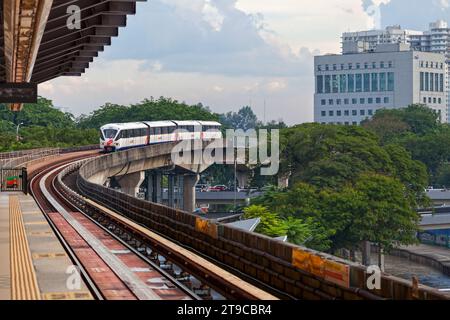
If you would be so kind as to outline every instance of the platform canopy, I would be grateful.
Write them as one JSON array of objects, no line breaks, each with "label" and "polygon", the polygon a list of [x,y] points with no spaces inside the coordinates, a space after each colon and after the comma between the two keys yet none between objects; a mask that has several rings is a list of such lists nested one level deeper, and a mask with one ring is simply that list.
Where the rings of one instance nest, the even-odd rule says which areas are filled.
[{"label": "platform canopy", "polygon": [[[0,84],[5,83],[22,83],[41,83],[62,76],[80,76],[89,66],[105,47],[111,44],[111,38],[118,35],[118,28],[126,26],[127,15],[136,14],[136,2],[146,0],[3,0],[0,9]],[[20,110],[22,100],[10,105],[12,110]]]}]

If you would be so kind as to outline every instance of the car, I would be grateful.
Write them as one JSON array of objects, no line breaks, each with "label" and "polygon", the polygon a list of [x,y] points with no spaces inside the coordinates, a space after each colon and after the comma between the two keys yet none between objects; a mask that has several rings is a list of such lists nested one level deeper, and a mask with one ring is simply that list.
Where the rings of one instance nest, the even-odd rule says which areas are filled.
[{"label": "car", "polygon": [[224,185],[218,185],[211,187],[207,190],[210,192],[223,192],[228,190],[228,187]]},{"label": "car", "polygon": [[246,187],[242,188],[237,188],[238,192],[249,193],[257,192],[260,191],[256,188],[252,187]]},{"label": "car", "polygon": [[208,189],[208,185],[204,184],[197,184],[195,188],[196,190],[196,192],[206,192]]}]

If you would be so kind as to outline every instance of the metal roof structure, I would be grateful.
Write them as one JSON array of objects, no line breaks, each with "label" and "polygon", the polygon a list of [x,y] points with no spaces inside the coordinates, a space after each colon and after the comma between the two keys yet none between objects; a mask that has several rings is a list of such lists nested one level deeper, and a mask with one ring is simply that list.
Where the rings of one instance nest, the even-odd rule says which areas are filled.
[{"label": "metal roof structure", "polygon": [[[111,38],[118,36],[119,28],[126,26],[127,16],[136,13],[136,2],[146,0],[3,0],[0,9],[0,83],[41,83],[62,76],[79,76],[84,73],[89,66],[105,47],[111,45]],[[21,109],[19,105],[12,105],[12,109]]]}]

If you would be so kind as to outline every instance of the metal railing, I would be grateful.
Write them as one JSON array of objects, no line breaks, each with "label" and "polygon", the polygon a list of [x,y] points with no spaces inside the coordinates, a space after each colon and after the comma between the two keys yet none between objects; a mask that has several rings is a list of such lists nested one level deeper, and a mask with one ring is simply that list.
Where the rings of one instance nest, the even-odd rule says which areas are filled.
[{"label": "metal railing", "polygon": [[0,154],[0,168],[16,168],[36,159],[45,158],[50,156],[59,155],[60,153],[60,148],[44,148],[40,149],[36,149],[24,151],[13,152],[5,154]]}]

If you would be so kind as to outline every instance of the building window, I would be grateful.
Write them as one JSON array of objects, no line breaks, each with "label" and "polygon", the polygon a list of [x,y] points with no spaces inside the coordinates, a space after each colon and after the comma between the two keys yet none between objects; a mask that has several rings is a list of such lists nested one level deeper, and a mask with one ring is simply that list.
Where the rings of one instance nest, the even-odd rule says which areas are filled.
[{"label": "building window", "polygon": [[379,90],[382,92],[386,91],[387,87],[386,86],[386,73],[381,73],[379,74],[380,82]]},{"label": "building window", "polygon": [[318,71],[322,71],[322,66],[320,65],[318,65],[317,68]]},{"label": "building window", "polygon": [[326,105],[326,100],[324,99],[321,100],[321,104],[322,106]]},{"label": "building window", "polygon": [[355,121],[351,123],[353,124],[351,125],[357,126],[358,124],[359,123]]},{"label": "building window", "polygon": [[393,67],[393,63],[394,62],[390,61],[389,61],[388,65],[389,63],[389,68],[392,68]]},{"label": "building window", "polygon": [[339,110],[335,113],[337,113],[337,116],[341,116],[342,114],[343,113]]},{"label": "building window", "polygon": [[326,111],[321,111],[321,116],[324,117],[326,116]]},{"label": "building window", "polygon": [[360,63],[357,63],[356,65],[356,69],[360,69]]},{"label": "building window", "polygon": [[384,102],[385,104],[389,103],[389,97],[384,97]]},{"label": "building window", "polygon": [[395,76],[393,72],[388,72],[388,86],[387,90],[390,91],[394,91],[395,89]]},{"label": "building window", "polygon": [[357,99],[356,98],[352,98],[352,103],[353,105],[357,104]]},{"label": "building window", "polygon": [[333,64],[333,70],[336,71],[337,71],[337,65],[335,64]]},{"label": "building window", "polygon": [[348,92],[350,93],[354,92],[354,74],[348,74]]},{"label": "building window", "polygon": [[324,77],[322,75],[318,75],[320,76],[317,76],[317,93],[320,94],[324,93],[324,88],[323,81]]},{"label": "building window", "polygon": [[434,73],[430,73],[430,91],[432,91],[433,93],[434,89]]},{"label": "building window", "polygon": [[380,63],[380,68],[382,68],[382,70],[385,66],[384,62],[382,60]]},{"label": "building window", "polygon": [[362,92],[362,74],[356,74],[356,92]]},{"label": "building window", "polygon": [[349,116],[349,110],[345,110],[344,113],[345,116]]},{"label": "building window", "polygon": [[347,91],[347,76],[344,74],[340,74],[342,75],[339,75],[340,88],[340,92],[342,93],[346,93]]},{"label": "building window", "polygon": [[347,98],[344,99],[344,104],[347,105],[349,104],[349,99]]},{"label": "building window", "polygon": [[381,103],[381,98],[377,97],[379,98],[376,98],[376,103],[379,104]]},{"label": "building window", "polygon": [[424,77],[424,72],[420,72],[420,90],[423,91],[425,90]]},{"label": "building window", "polygon": [[329,105],[334,105],[334,100],[333,99],[329,99],[328,102]]},{"label": "building window", "polygon": [[439,90],[439,75],[437,72],[435,75],[435,91],[438,92]]},{"label": "building window", "polygon": [[352,110],[352,116],[357,116],[357,110]]},{"label": "building window", "polygon": [[440,74],[440,90],[439,90],[440,92],[444,92],[444,74]]},{"label": "building window", "polygon": [[331,117],[334,116],[334,111],[330,110],[329,113],[330,118]]},{"label": "building window", "polygon": [[365,110],[360,110],[360,116],[365,116]]},{"label": "building window", "polygon": [[368,115],[371,116],[373,115],[373,110],[371,109],[368,110]]},{"label": "building window", "polygon": [[368,98],[368,104],[373,104],[373,98]]},{"label": "building window", "polygon": [[425,74],[425,91],[429,91],[429,74],[427,71]]},{"label": "building window", "polygon": [[376,69],[377,67],[376,62],[373,62],[372,65],[372,69]]},{"label": "building window", "polygon": [[351,70],[352,70],[353,66],[352,63],[349,63],[348,65],[348,69]]},{"label": "building window", "polygon": [[437,102],[437,100],[434,96],[433,101],[433,103],[436,104]]},{"label": "building window", "polygon": [[431,104],[432,103],[432,99],[430,96],[428,99],[428,103]]},{"label": "building window", "polygon": [[364,73],[364,92],[370,92],[370,73],[366,73],[365,75]]},{"label": "building window", "polygon": [[341,105],[341,99],[337,99],[336,102],[337,105]]},{"label": "building window", "polygon": [[337,93],[339,92],[339,88],[338,77],[337,75],[333,75],[332,78],[332,89],[333,93]]},{"label": "building window", "polygon": [[328,71],[329,71],[329,66],[327,63],[325,66],[325,70]]},{"label": "building window", "polygon": [[372,76],[372,92],[377,92],[378,90],[378,74],[376,73],[372,73],[371,78]]},{"label": "building window", "polygon": [[426,105],[427,101],[427,98],[425,97],[424,96],[423,101]]},{"label": "building window", "polygon": [[365,104],[365,98],[360,98],[360,104]]},{"label": "building window", "polygon": [[442,99],[440,98],[438,98],[438,103],[441,104],[442,103]]},{"label": "building window", "polygon": [[364,69],[368,69],[368,65],[369,66],[367,62],[365,63],[364,64]]}]

